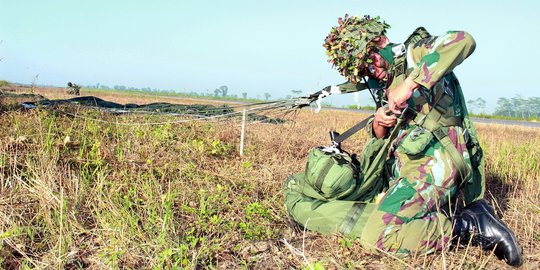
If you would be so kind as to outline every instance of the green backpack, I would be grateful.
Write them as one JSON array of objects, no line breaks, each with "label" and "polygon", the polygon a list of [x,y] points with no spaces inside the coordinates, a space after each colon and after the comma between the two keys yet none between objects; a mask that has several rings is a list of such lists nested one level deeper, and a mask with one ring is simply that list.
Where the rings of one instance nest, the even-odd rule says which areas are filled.
[{"label": "green backpack", "polygon": [[352,158],[349,154],[341,151],[335,147],[317,147],[310,150],[306,166],[302,185],[303,189],[303,194],[309,197],[325,201],[338,200],[355,200],[350,196],[361,183],[363,179],[359,165],[359,163],[353,155]]},{"label": "green backpack", "polygon": [[[338,232],[348,235],[358,235],[366,220],[358,220],[365,208],[374,207],[374,201],[378,194],[385,191],[388,187],[389,172],[385,169],[394,162],[387,156],[390,145],[400,129],[395,127],[387,138],[378,139],[374,138],[367,142],[364,147],[358,160],[355,155],[351,155],[340,149],[340,143],[369,123],[371,117],[362,121],[336,138],[332,140],[333,145],[328,147],[318,147],[311,149],[308,155],[306,167],[304,172],[289,176],[285,184],[285,205],[290,216],[298,223],[308,229],[324,233],[334,233]],[[396,127],[401,125],[403,119],[399,118]]]}]

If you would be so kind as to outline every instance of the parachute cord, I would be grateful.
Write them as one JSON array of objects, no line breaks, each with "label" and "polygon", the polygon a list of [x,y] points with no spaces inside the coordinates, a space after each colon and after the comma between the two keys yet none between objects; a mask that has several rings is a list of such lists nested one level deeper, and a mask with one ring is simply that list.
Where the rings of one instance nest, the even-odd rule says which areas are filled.
[{"label": "parachute cord", "polygon": [[362,77],[362,79],[364,82],[373,99],[375,104],[379,107],[379,102],[378,102],[376,97],[375,96],[375,95],[372,90],[369,86],[368,81],[364,78],[366,77]]},{"label": "parachute cord", "polygon": [[[51,109],[63,114],[76,118],[92,121],[104,123],[113,124],[124,126],[130,126],[153,125],[160,125],[173,124],[186,123],[198,121],[206,121],[218,119],[226,118],[242,114],[242,111],[238,111],[219,115],[211,116],[199,116],[199,118],[193,119],[188,119],[172,121],[155,122],[151,122],[129,123],[116,122],[95,118],[83,116],[76,114],[71,113],[57,108],[51,108]],[[283,109],[287,110],[284,105],[287,103],[278,104],[282,102],[269,102],[264,106],[254,108],[246,109],[246,112],[259,111],[266,111],[270,110]],[[174,114],[174,116],[194,116],[189,114]]]}]

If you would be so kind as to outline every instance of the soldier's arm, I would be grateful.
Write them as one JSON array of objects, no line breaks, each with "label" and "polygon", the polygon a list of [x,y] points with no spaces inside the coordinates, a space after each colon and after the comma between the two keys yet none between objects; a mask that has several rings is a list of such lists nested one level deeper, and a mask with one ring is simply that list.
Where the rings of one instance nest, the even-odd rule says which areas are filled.
[{"label": "soldier's arm", "polygon": [[344,82],[344,83],[336,85],[330,85],[325,87],[321,90],[311,94],[308,98],[311,102],[319,102],[324,98],[334,94],[343,94],[356,92],[361,91],[365,89],[367,89],[366,85],[362,83],[355,84],[351,82]]},{"label": "soldier's arm", "polygon": [[340,94],[351,93],[361,91],[367,88],[365,84],[361,83],[355,84],[351,82],[346,82],[336,85],[331,85],[327,86],[321,90],[311,95],[316,96],[318,96],[317,97],[322,94],[325,94],[324,98],[325,97],[331,94]]},{"label": "soldier's arm", "polygon": [[392,114],[388,114],[387,109],[388,108],[383,107],[379,107],[381,108],[378,108],[374,115],[374,117],[372,121],[371,130],[371,134],[377,138],[382,138],[386,136],[390,128],[396,125],[397,120],[396,116]]},{"label": "soldier's arm", "polygon": [[455,67],[460,64],[469,56],[473,53],[476,45],[474,39],[469,33],[462,31],[448,31],[445,35],[423,39],[408,47],[408,62],[412,65],[414,69],[408,77],[417,83],[429,89],[444,76],[452,72]]}]

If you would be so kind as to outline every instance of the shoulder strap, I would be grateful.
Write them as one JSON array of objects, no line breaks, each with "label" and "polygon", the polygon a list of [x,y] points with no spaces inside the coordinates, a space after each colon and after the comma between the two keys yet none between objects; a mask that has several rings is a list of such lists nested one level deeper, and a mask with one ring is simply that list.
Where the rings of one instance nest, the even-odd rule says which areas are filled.
[{"label": "shoulder strap", "polygon": [[452,100],[448,95],[443,93],[443,94],[436,102],[428,113],[424,115],[419,113],[414,121],[417,125],[422,127],[431,132],[441,144],[450,156],[459,174],[459,178],[458,187],[467,182],[471,175],[471,170],[467,164],[462,154],[459,152],[454,144],[448,136],[448,132],[447,127],[452,126],[462,126],[462,119],[458,117],[453,117],[445,116],[447,108]]},{"label": "shoulder strap", "polygon": [[359,122],[355,125],[346,131],[335,138],[332,138],[332,144],[334,145],[338,145],[345,140],[366,126],[368,123],[373,117],[373,115],[372,115],[368,117]]},{"label": "shoulder strap", "polygon": [[[407,67],[407,62],[406,57],[407,53],[406,52],[394,58],[394,62],[390,66],[388,72],[393,76],[392,80],[398,80],[395,82],[399,82],[399,80],[404,80],[406,75]],[[403,43],[405,47],[405,51],[406,51],[409,46],[418,42],[423,39],[427,38],[431,36],[427,30],[423,27],[418,27]]]}]

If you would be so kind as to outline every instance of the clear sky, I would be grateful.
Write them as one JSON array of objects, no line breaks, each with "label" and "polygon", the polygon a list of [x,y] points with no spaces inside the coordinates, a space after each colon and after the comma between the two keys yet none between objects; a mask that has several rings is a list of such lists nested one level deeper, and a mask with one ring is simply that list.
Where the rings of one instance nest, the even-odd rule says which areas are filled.
[{"label": "clear sky", "polygon": [[[491,110],[499,97],[512,97],[519,93],[524,97],[540,96],[532,79],[540,78],[540,30],[540,0],[495,1],[481,0],[427,1],[410,0],[392,1],[337,0],[333,1],[298,0],[227,0],[178,0],[174,1],[102,0],[0,0],[0,79],[31,84],[39,73],[36,83],[63,86],[69,81],[84,85],[104,84],[109,86],[118,85],[203,92],[227,85],[231,95],[246,92],[252,97],[269,92],[272,98],[284,97],[291,94],[291,90],[314,92],[327,85],[343,82],[343,78],[327,63],[322,43],[330,28],[337,24],[337,18],[347,13],[360,16],[366,14],[379,15],[393,27],[387,32],[392,42],[401,42],[418,26],[425,26],[434,36],[449,30],[467,30],[477,41],[476,53],[455,69],[467,99],[485,98]],[[346,97],[329,99],[334,104],[344,103],[353,104],[352,95]]]}]

